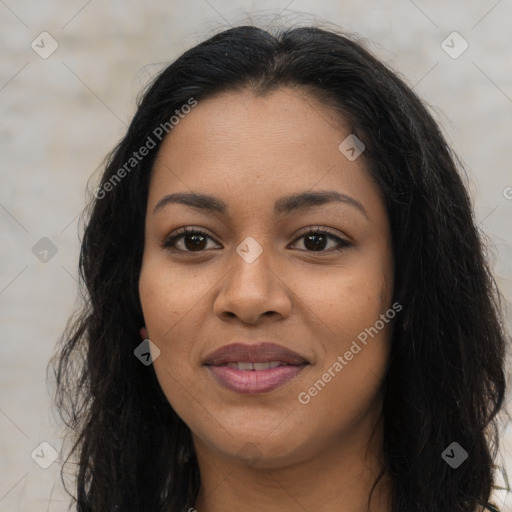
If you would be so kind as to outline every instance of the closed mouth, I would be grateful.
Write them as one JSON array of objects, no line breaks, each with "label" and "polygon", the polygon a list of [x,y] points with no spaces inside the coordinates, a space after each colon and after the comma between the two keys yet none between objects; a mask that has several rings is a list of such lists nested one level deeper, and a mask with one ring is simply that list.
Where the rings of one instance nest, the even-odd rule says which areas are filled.
[{"label": "closed mouth", "polygon": [[[270,361],[266,362],[233,362],[227,363],[220,365],[215,366],[226,366],[231,368],[235,368],[239,370],[250,371],[258,371],[271,369],[284,366],[293,366],[285,362],[279,361]],[[292,365],[295,366],[301,366],[299,365]]]},{"label": "closed mouth", "polygon": [[300,365],[309,364],[305,358],[293,351],[284,347],[271,343],[263,342],[256,344],[236,343],[227,345],[216,350],[208,355],[203,361],[203,365],[212,366],[228,366],[242,370],[262,370],[287,365]]}]

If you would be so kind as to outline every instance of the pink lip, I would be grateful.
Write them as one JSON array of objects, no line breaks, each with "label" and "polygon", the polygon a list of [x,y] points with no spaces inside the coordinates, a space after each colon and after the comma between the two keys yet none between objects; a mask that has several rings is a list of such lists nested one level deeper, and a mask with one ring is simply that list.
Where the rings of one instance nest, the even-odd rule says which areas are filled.
[{"label": "pink lip", "polygon": [[208,368],[216,380],[230,390],[241,393],[261,393],[270,391],[284,384],[293,378],[307,366],[305,365],[288,365],[265,370],[241,370],[226,366],[208,366]]},{"label": "pink lip", "polygon": [[261,342],[257,344],[248,344],[239,342],[221,347],[207,355],[203,362],[204,365],[217,366],[228,363],[241,362],[259,362],[278,361],[292,365],[301,365],[309,362],[306,359],[295,352],[273,343],[265,342]]},{"label": "pink lip", "polygon": [[[224,346],[207,355],[203,363],[218,382],[230,390],[241,393],[260,393],[270,391],[284,384],[299,374],[309,363],[306,359],[295,352],[273,343],[261,342],[257,344],[237,343]],[[228,363],[245,362],[258,363],[272,361],[280,361],[284,366],[262,370],[242,370],[227,366]]]}]

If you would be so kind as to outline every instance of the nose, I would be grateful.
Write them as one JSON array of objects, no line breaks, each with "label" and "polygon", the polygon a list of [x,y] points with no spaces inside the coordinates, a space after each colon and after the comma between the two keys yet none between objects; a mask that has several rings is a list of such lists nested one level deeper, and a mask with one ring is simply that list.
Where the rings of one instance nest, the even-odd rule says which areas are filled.
[{"label": "nose", "polygon": [[232,266],[221,283],[221,288],[214,302],[214,313],[224,321],[237,318],[245,324],[253,324],[259,322],[261,317],[279,319],[287,318],[290,314],[292,306],[291,296],[292,292],[275,269],[270,268],[270,262],[264,251],[252,264],[246,261],[235,252],[232,259]]}]

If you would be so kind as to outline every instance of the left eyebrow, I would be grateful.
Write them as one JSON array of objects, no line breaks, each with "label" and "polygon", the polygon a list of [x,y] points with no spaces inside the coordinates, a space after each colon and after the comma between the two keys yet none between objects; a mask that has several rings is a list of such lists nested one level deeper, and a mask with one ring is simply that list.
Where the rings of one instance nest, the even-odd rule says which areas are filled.
[{"label": "left eyebrow", "polygon": [[295,195],[286,196],[276,200],[273,211],[277,214],[288,213],[293,211],[309,209],[316,206],[320,206],[332,202],[338,202],[350,205],[356,208],[368,219],[368,215],[366,210],[360,202],[351,196],[334,191],[317,191],[313,192],[305,192]]},{"label": "left eyebrow", "polygon": [[[340,202],[355,207],[368,219],[368,215],[366,210],[362,204],[353,197],[334,191],[323,191],[307,192],[286,196],[277,199],[274,205],[274,213],[277,215],[294,211],[299,211],[308,209],[326,204],[330,202]],[[202,194],[187,192],[169,194],[160,199],[154,209],[153,214],[155,214],[167,205],[175,203],[185,205],[197,210],[202,211],[216,212],[222,214],[226,214],[229,210],[228,205],[219,198],[206,194]]]}]

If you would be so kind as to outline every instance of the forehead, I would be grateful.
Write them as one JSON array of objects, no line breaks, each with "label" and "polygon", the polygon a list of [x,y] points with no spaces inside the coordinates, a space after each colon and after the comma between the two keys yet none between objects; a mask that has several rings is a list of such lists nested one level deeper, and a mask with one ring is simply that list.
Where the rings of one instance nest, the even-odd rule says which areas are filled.
[{"label": "forehead", "polygon": [[282,88],[262,96],[256,96],[251,91],[226,92],[202,101],[176,125],[162,143],[152,172],[148,209],[153,209],[164,194],[175,192],[189,192],[206,193],[221,197],[233,209],[268,208],[271,201],[273,211],[276,198],[306,190],[333,190],[352,196],[376,197],[379,193],[366,171],[364,159],[349,160],[338,146],[351,134],[349,126],[338,113],[319,102],[305,90],[293,88]]},{"label": "forehead", "polygon": [[[320,103],[304,89],[286,87],[268,93],[263,96],[257,96],[249,90],[238,92],[224,92],[213,97],[199,101],[197,106],[176,125],[165,139],[159,151],[162,156],[171,151],[181,150],[177,157],[183,156],[191,148],[225,160],[240,156],[240,151],[251,151],[250,155],[262,159],[268,157],[274,159],[278,156],[291,158],[295,155],[310,154],[312,149],[316,148],[316,154],[325,151],[338,141],[343,132],[350,133],[343,119],[332,110]],[[278,155],[274,153],[281,148],[285,153]],[[325,142],[318,146],[319,139]],[[192,158],[197,155],[193,154],[187,157]]]}]

